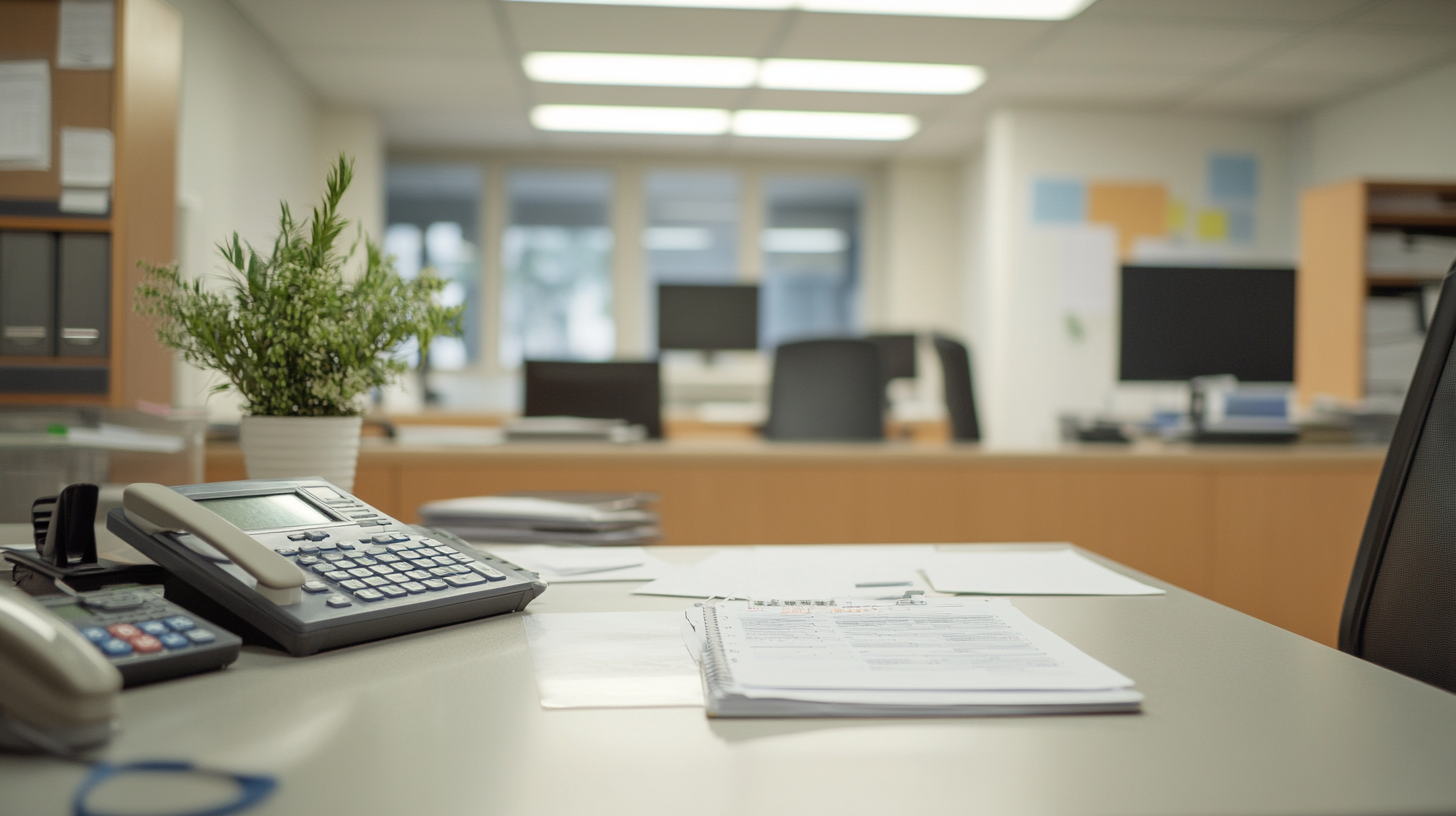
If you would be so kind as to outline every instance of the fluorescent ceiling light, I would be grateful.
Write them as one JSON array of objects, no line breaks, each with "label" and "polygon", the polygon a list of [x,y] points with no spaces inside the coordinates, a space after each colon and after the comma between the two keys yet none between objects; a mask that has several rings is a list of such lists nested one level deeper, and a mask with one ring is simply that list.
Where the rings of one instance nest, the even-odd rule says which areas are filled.
[{"label": "fluorescent ceiling light", "polygon": [[524,71],[530,79],[542,82],[583,84],[736,88],[746,88],[753,84],[758,67],[757,61],[751,58],[593,53],[536,52],[526,55],[523,61]]},{"label": "fluorescent ceiling light", "polygon": [[779,253],[820,254],[842,252],[848,247],[848,237],[843,230],[828,228],[771,228],[763,231],[760,237],[761,248],[766,252]]},{"label": "fluorescent ceiling light", "polygon": [[527,77],[540,82],[611,85],[746,88],[756,85],[769,89],[926,94],[964,94],[976,90],[985,80],[985,71],[978,66],[937,64],[791,59],[756,60],[749,58],[559,52],[533,52],[522,60]]},{"label": "fluorescent ceiling light", "polygon": [[655,134],[718,135],[728,131],[731,116],[727,110],[704,108],[673,108],[584,105],[538,105],[531,112],[531,122],[539,129],[553,131]]},{"label": "fluorescent ceiling light", "polygon": [[931,94],[964,94],[973,91],[985,82],[985,71],[978,66],[958,65],[790,59],[768,59],[763,61],[758,76],[758,85],[764,88],[798,90]]},{"label": "fluorescent ceiling light", "polygon": [[1045,20],[1059,20],[1071,17],[1090,5],[1093,0],[516,0],[520,2],[561,2],[589,4],[695,8],[755,9],[781,10],[798,9],[809,11],[890,15]]},{"label": "fluorescent ceiling light", "polygon": [[919,124],[916,117],[902,114],[824,112],[765,110],[742,110],[733,114],[732,133],[741,136],[795,138],[843,139],[896,141],[907,139],[917,132]]},{"label": "fluorescent ceiling light", "polygon": [[710,249],[713,243],[713,235],[709,229],[698,227],[652,227],[644,230],[642,238],[643,248],[655,251],[700,251]]}]

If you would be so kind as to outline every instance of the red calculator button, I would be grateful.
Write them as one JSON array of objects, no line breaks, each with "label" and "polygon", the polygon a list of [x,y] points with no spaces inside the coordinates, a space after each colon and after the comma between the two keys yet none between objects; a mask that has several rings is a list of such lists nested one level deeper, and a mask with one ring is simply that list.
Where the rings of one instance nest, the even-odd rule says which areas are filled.
[{"label": "red calculator button", "polygon": [[141,634],[139,637],[131,638],[128,641],[138,653],[151,653],[161,651],[164,647],[159,639],[151,635]]},{"label": "red calculator button", "polygon": [[130,624],[117,624],[107,627],[107,631],[117,638],[128,641],[132,641],[135,638],[144,634],[140,629]]}]

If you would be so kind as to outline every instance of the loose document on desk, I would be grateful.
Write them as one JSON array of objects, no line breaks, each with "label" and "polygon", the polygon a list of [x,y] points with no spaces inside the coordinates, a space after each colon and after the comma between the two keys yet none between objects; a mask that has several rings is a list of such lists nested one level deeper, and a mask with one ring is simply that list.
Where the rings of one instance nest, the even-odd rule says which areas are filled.
[{"label": "loose document on desk", "polygon": [[616,581],[651,581],[671,574],[672,567],[661,559],[648,553],[640,546],[601,548],[582,545],[504,545],[492,544],[480,547],[523,568],[537,573],[549,583],[611,582]]},{"label": "loose document on desk", "polygon": [[814,603],[770,604],[742,601],[712,601],[692,609],[687,622],[696,636],[696,657],[701,661],[708,715],[717,717],[966,716],[1132,712],[1139,710],[1142,696],[1128,679],[1029,619],[1006,600],[960,598],[881,603],[843,599]]}]

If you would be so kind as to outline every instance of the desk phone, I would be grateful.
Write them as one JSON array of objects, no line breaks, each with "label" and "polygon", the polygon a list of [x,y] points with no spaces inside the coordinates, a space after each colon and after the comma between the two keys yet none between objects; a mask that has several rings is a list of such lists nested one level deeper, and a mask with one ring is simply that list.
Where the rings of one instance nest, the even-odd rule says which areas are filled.
[{"label": "desk phone", "polygon": [[408,527],[321,478],[255,480],[172,487],[136,483],[125,488],[122,506],[108,513],[107,528],[167,570],[166,597],[252,640],[275,644],[296,655],[522,609],[547,588],[544,582],[502,560],[474,552],[462,540],[439,531]]}]

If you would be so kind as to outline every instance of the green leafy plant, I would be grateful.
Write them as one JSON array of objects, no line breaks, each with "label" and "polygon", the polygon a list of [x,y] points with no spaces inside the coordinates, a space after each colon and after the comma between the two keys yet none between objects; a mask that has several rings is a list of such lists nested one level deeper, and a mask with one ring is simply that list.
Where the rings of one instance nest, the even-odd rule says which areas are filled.
[{"label": "green leafy plant", "polygon": [[[158,339],[195,365],[222,373],[229,381],[214,390],[237,389],[253,416],[350,416],[361,411],[359,396],[396,378],[408,368],[399,351],[408,340],[415,339],[423,356],[436,336],[460,335],[463,307],[442,307],[436,297],[446,283],[426,270],[413,280],[404,280],[378,246],[363,235],[343,253],[336,247],[348,223],[336,209],[353,176],[353,163],[342,155],[327,176],[327,191],[309,221],[298,223],[284,202],[271,254],[265,257],[235,234],[217,247],[227,265],[227,285],[215,291],[203,287],[203,280],[183,280],[176,265],[161,267],[143,263],[145,277],[137,292],[137,311],[157,318]],[[365,267],[357,281],[345,281],[344,266],[363,243]]]}]

